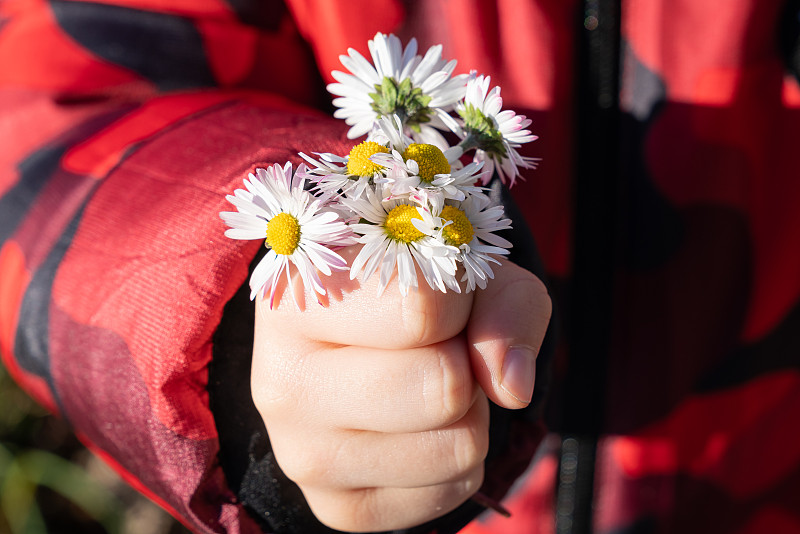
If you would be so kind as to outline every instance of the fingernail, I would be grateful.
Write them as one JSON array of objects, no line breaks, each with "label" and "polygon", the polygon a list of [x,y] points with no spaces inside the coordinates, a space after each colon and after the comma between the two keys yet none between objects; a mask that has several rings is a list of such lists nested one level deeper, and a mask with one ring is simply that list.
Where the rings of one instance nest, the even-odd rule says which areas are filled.
[{"label": "fingernail", "polygon": [[505,391],[518,400],[523,403],[530,403],[534,388],[536,352],[529,347],[525,346],[511,346],[507,352],[501,373],[502,373],[500,384]]}]

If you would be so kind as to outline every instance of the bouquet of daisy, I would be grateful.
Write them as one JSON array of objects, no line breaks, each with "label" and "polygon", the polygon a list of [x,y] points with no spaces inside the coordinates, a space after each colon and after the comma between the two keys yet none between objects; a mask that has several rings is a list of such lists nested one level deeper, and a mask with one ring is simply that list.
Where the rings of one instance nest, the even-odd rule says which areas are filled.
[{"label": "bouquet of daisy", "polygon": [[[229,227],[225,235],[235,239],[264,239],[269,251],[250,276],[251,298],[269,296],[272,307],[277,283],[284,273],[291,288],[290,264],[299,272],[303,285],[321,295],[327,293],[319,274],[330,276],[333,270],[350,270],[350,278],[367,279],[379,271],[379,295],[396,274],[402,295],[418,287],[417,270],[433,290],[467,292],[484,287],[493,276],[491,265],[513,245],[495,233],[511,227],[510,220],[504,218],[502,206],[493,205],[483,188],[494,175],[511,187],[522,169],[535,168],[536,159],[521,156],[517,150],[522,144],[537,139],[527,128],[532,121],[510,110],[503,110],[499,87],[492,87],[490,78],[476,73],[452,75],[457,62],[443,60],[441,44],[419,56],[415,39],[404,48],[397,36],[378,33],[368,44],[372,63],[352,48],[339,58],[348,72],[333,71],[334,83],[327,86],[337,110],[334,115],[349,124],[348,138],[367,137],[346,154],[299,153],[305,163],[293,169],[291,163],[258,170],[243,181],[245,187],[226,197],[238,211],[219,213]],[[337,248],[358,243],[363,245],[351,266],[336,252]],[[458,141],[451,146],[443,133]]]}]

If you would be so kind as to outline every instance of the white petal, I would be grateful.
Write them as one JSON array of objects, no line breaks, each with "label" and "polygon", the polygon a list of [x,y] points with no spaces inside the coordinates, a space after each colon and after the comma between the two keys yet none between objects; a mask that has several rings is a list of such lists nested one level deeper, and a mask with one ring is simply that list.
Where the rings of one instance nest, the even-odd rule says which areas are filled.
[{"label": "white petal", "polygon": [[257,240],[265,238],[265,233],[262,228],[262,230],[253,230],[237,228],[232,228],[225,231],[224,235],[229,238],[239,240]]},{"label": "white petal", "polygon": [[347,55],[341,55],[339,58],[343,66],[360,79],[370,86],[380,82],[381,78],[373,65],[362,56],[359,52],[354,49],[350,48]]}]

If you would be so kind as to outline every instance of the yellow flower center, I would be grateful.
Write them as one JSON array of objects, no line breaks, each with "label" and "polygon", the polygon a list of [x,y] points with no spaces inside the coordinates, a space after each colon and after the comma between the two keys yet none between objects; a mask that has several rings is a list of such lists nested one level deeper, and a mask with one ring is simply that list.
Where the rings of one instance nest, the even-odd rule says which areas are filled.
[{"label": "yellow flower center", "polygon": [[471,241],[474,235],[474,229],[471,223],[468,219],[464,211],[447,204],[442,210],[440,217],[446,222],[452,222],[443,228],[442,234],[448,244],[458,247]]},{"label": "yellow flower center", "polygon": [[438,147],[430,144],[411,143],[407,148],[402,155],[405,160],[413,159],[419,165],[419,176],[424,182],[429,183],[433,181],[436,174],[449,174],[451,171],[451,167],[443,153]]},{"label": "yellow flower center", "polygon": [[300,226],[296,218],[289,214],[284,212],[275,216],[268,222],[266,234],[266,244],[278,254],[285,255],[291,255],[300,243]]},{"label": "yellow flower center", "polygon": [[369,141],[365,141],[352,148],[349,155],[347,166],[347,171],[349,175],[362,176],[371,176],[380,171],[383,167],[373,162],[369,158],[373,155],[379,153],[390,153],[388,148],[375,142]]},{"label": "yellow flower center", "polygon": [[416,229],[411,222],[412,219],[422,219],[415,206],[409,205],[398,205],[389,212],[384,223],[384,228],[386,233],[391,239],[405,243],[410,243],[420,239],[426,235]]}]

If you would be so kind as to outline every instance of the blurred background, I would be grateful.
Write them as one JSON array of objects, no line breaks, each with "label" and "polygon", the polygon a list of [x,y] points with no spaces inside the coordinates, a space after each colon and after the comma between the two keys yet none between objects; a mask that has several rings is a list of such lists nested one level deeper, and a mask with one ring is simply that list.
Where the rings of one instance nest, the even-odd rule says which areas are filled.
[{"label": "blurred background", "polygon": [[72,433],[64,421],[51,415],[32,400],[11,380],[4,367],[0,364],[0,533],[17,534],[67,533],[98,534],[189,534],[188,530],[159,507],[128,486],[104,463],[85,448]]}]

